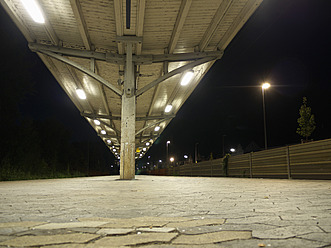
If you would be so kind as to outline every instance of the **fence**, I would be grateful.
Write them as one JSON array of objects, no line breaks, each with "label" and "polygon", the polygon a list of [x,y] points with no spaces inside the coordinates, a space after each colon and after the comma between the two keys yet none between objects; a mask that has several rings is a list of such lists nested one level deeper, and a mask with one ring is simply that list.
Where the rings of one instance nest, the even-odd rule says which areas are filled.
[{"label": "fence", "polygon": [[[301,144],[288,146],[235,156],[230,157],[228,165],[228,176],[233,177],[272,178],[316,179],[331,179],[331,138],[325,140],[317,141]],[[225,176],[222,165],[223,159],[215,159],[217,160],[206,161],[195,164],[187,164],[182,166],[148,171],[148,174],[155,175],[186,176]]]}]

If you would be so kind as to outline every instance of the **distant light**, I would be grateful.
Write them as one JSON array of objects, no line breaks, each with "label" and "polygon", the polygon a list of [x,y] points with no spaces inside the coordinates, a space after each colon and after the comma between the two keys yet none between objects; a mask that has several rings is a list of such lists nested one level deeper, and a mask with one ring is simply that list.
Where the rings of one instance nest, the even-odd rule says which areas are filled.
[{"label": "distant light", "polygon": [[147,166],[148,165],[151,163],[147,162]]},{"label": "distant light", "polygon": [[101,130],[101,134],[105,135],[106,133],[106,131],[105,130]]},{"label": "distant light", "polygon": [[167,141],[166,144],[170,144],[170,141]]},{"label": "distant light", "polygon": [[174,162],[174,157],[171,157],[170,160],[170,162]]},{"label": "distant light", "polygon": [[95,119],[94,122],[96,125],[100,125],[101,124],[99,120]]},{"label": "distant light", "polygon": [[144,146],[143,151],[146,151],[148,149],[145,147]]},{"label": "distant light", "polygon": [[149,146],[150,144],[150,142],[146,142],[146,146]]},{"label": "distant light", "polygon": [[148,156],[148,158],[151,158],[151,156]]},{"label": "distant light", "polygon": [[111,140],[108,139],[107,142],[109,144],[111,144]]},{"label": "distant light", "polygon": [[158,132],[160,130],[160,126],[156,126],[154,129],[155,132]]},{"label": "distant light", "polygon": [[113,168],[113,165],[111,165],[111,168]]},{"label": "distant light", "polygon": [[165,112],[168,113],[172,110],[172,105],[167,105],[165,109]]},{"label": "distant light", "polygon": [[114,147],[113,152],[116,152],[116,149]]},{"label": "distant light", "polygon": [[160,163],[162,163],[162,160],[159,160]]},{"label": "distant light", "polygon": [[192,70],[188,70],[190,71],[185,72],[183,76],[182,75],[181,84],[183,86],[185,86],[190,83],[190,81],[193,79],[194,75],[194,71]]},{"label": "distant light", "polygon": [[187,159],[188,157],[188,155],[184,155],[184,158]]},{"label": "distant light", "polygon": [[262,85],[262,89],[267,89],[271,86],[270,83],[263,83]]},{"label": "distant light", "polygon": [[233,148],[230,149],[231,152],[235,152],[236,150]]},{"label": "distant light", "polygon": [[45,20],[42,13],[40,8],[38,4],[35,0],[21,0],[22,3],[27,11],[34,21],[38,23],[43,24],[45,23]]},{"label": "distant light", "polygon": [[77,91],[76,92],[79,98],[83,100],[87,99],[86,98],[86,95],[84,91],[85,90],[83,90],[79,88],[75,90]]}]

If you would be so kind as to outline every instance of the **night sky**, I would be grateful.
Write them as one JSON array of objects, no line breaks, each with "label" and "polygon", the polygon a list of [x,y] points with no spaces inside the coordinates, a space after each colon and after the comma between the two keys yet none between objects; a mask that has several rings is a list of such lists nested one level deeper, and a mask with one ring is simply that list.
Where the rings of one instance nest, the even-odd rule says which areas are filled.
[{"label": "night sky", "polygon": [[[239,144],[244,150],[252,141],[263,149],[264,143],[261,83],[267,80],[272,86],[265,94],[268,148],[300,143],[300,137],[296,132],[299,110],[304,96],[308,97],[308,104],[312,109],[317,126],[312,138],[316,140],[331,138],[331,48],[331,0],[265,0],[227,48],[222,59],[217,61],[186,102],[147,154],[156,160],[165,158],[167,140],[171,141],[169,154],[175,155],[177,160],[181,160],[184,153],[193,156],[195,144],[199,143],[198,148],[201,155],[207,159],[212,151],[214,158],[222,155],[222,137],[224,137],[224,147],[226,152],[232,147],[237,148]],[[0,6],[0,42],[2,51],[1,74],[16,70],[18,74],[17,64],[29,68],[25,73],[34,83],[34,93],[27,96],[20,109],[23,116],[38,120],[52,117],[57,119],[72,131],[72,140],[100,140],[96,133],[78,111],[37,55],[29,51],[27,42],[2,8]]]}]

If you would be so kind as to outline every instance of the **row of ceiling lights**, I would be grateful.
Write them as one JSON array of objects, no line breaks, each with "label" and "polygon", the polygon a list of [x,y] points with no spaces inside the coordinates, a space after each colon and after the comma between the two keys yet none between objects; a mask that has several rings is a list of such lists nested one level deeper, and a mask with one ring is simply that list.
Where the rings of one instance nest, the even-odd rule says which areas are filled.
[{"label": "row of ceiling lights", "polygon": [[[183,74],[183,75],[181,79],[181,83],[180,81],[181,86],[185,86],[189,84],[192,80],[194,76],[194,72],[193,70],[189,70],[187,71]],[[173,106],[170,104],[166,106],[164,112],[166,113],[170,113],[172,109]]]},{"label": "row of ceiling lights", "polygon": [[[181,81],[181,85],[184,86],[188,85],[193,78],[194,74],[194,72],[193,70],[189,70],[183,74]],[[85,92],[81,89],[79,87],[76,91],[78,97],[83,100],[87,99]],[[167,105],[165,109],[165,113],[170,113],[172,109],[172,105]],[[144,147],[139,155],[139,157],[140,159],[143,155],[147,150],[147,149],[148,148]],[[94,120],[95,125],[99,126],[101,124],[99,120],[95,119]],[[161,128],[160,126],[156,126],[154,129],[155,132],[158,132]],[[106,133],[106,131],[105,130],[101,130],[101,134],[105,135]],[[111,140],[109,139],[107,139],[107,143],[110,144],[111,144]],[[152,143],[148,142],[147,141],[146,145],[147,147]],[[116,152],[116,150],[117,149],[113,149],[113,152]],[[116,153],[114,154],[117,155]]]},{"label": "row of ceiling lights", "polygon": [[[186,86],[192,80],[194,75],[194,71],[192,70],[188,70],[190,71],[185,72],[182,77],[181,81],[181,85],[184,86]],[[79,88],[77,88],[76,91],[77,94],[80,99],[85,100],[87,98],[85,93],[83,89]],[[172,109],[172,105],[170,104],[166,106],[164,111],[166,112],[164,113],[169,113]]]},{"label": "row of ceiling lights", "polygon": [[[43,15],[42,11],[38,4],[35,0],[21,0],[22,3],[25,8],[33,20],[38,23],[43,24],[45,23],[45,19]],[[194,72],[193,70],[189,70],[184,73],[181,80],[181,85],[184,86],[188,85],[193,78],[194,76]],[[87,98],[85,93],[83,89],[78,88],[76,91],[77,94],[80,99],[84,100]],[[172,109],[172,105],[170,104],[168,105],[167,105],[164,112],[166,113],[170,113]],[[95,119],[94,118],[94,123],[98,126],[101,124],[99,120]],[[156,126],[154,129],[155,132],[158,132],[160,130],[160,126]],[[116,150],[113,145],[113,151],[117,156],[117,150]],[[106,131],[105,130],[101,130],[101,134],[105,135]],[[111,140],[107,138],[107,143],[111,145]],[[146,145],[148,147],[150,144],[150,142],[147,142]],[[147,150],[148,149],[143,147],[143,151]],[[141,152],[140,156],[141,158],[143,154]],[[118,155],[118,159],[120,158]]]},{"label": "row of ceiling lights", "polygon": [[[35,0],[21,0],[22,3],[24,7],[27,11],[33,20],[37,23],[43,24],[45,23],[45,19],[42,13],[42,11],[38,4]],[[79,98],[83,100],[87,99],[86,95],[83,89],[78,88],[77,90],[76,88],[76,92]],[[95,119],[93,120],[95,124],[95,125],[100,126],[101,122],[99,120]],[[112,146],[113,149],[112,150],[116,156],[117,155],[118,155],[117,151],[118,150],[114,147],[116,146]],[[105,135],[106,133],[106,131],[105,130],[101,130],[101,134]],[[111,144],[112,143],[110,139],[108,139],[105,141],[109,144]],[[118,156],[118,160],[120,157]]]}]

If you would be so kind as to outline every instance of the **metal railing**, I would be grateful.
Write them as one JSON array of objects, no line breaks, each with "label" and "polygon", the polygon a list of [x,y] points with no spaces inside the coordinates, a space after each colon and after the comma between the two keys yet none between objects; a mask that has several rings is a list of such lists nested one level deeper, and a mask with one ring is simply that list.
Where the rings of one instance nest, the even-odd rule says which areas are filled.
[{"label": "metal railing", "polygon": [[[269,178],[319,179],[331,179],[331,138],[326,140],[316,141],[296,145],[286,146],[278,148],[244,154],[230,157],[228,164],[228,176],[233,177]],[[225,176],[223,169],[223,158],[197,163],[187,164],[177,167],[149,171],[148,173],[152,175],[190,176]]]}]

